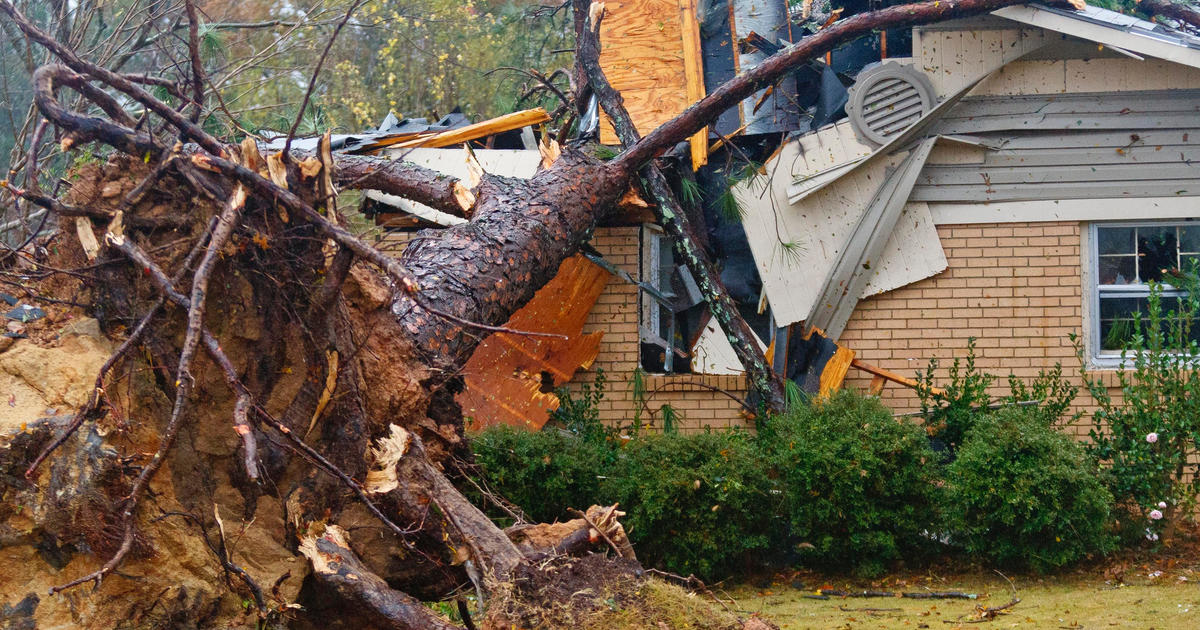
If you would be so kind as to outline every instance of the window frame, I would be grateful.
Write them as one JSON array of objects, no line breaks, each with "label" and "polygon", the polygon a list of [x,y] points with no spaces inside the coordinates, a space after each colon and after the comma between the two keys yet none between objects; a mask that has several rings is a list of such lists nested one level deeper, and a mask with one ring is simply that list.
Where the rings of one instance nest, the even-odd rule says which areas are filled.
[{"label": "window frame", "polygon": [[[1085,258],[1087,266],[1083,275],[1087,297],[1084,315],[1087,334],[1086,345],[1088,362],[1091,367],[1120,369],[1128,366],[1129,358],[1122,359],[1121,350],[1106,350],[1102,348],[1100,305],[1102,295],[1111,298],[1143,298],[1149,295],[1148,284],[1101,285],[1099,281],[1101,255],[1099,251],[1099,229],[1103,228],[1184,227],[1200,228],[1200,223],[1194,218],[1183,217],[1148,220],[1091,222],[1086,233],[1088,238]],[[1164,282],[1163,297],[1177,297],[1187,294]],[[1176,265],[1180,263],[1181,240],[1176,236]],[[1137,240],[1135,235],[1135,255]]]}]

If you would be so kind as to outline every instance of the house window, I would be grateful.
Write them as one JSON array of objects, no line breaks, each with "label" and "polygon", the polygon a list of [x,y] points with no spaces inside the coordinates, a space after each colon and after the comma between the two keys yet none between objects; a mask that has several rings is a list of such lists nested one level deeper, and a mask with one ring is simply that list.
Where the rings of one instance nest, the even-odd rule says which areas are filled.
[{"label": "house window", "polygon": [[[1094,285],[1093,324],[1095,355],[1099,357],[1118,357],[1135,332],[1135,314],[1146,312],[1150,281],[1163,283],[1162,310],[1164,314],[1177,310],[1180,297],[1186,294],[1171,286],[1171,279],[1200,261],[1200,224],[1191,222],[1167,223],[1146,223],[1094,224],[1092,228]],[[1200,325],[1192,329],[1192,338],[1200,340]]]},{"label": "house window", "polygon": [[639,320],[640,364],[643,369],[652,373],[691,372],[690,351],[701,310],[696,308],[703,298],[686,268],[676,262],[670,241],[658,226],[646,224],[641,231],[641,272],[639,296],[640,314]]}]

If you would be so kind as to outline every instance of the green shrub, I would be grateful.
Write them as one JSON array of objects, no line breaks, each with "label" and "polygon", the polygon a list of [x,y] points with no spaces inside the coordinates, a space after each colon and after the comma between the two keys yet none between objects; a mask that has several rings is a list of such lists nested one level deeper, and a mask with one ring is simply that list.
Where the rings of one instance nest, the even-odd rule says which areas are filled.
[{"label": "green shrub", "polygon": [[589,438],[565,430],[549,427],[542,431],[535,432],[504,426],[496,426],[476,434],[472,444],[477,464],[483,471],[483,481],[491,488],[524,510],[530,518],[543,523],[574,518],[566,513],[567,508],[585,509],[593,504],[610,504],[616,500],[603,486],[603,475],[615,464],[616,452],[604,439]]},{"label": "green shrub", "polygon": [[976,366],[976,338],[968,338],[965,358],[954,357],[943,392],[934,392],[938,385],[934,376],[939,363],[936,357],[930,360],[924,372],[917,375],[918,387],[916,391],[930,436],[945,449],[943,460],[949,462],[968,431],[980,420],[997,408],[1008,406],[1021,406],[1048,426],[1066,424],[1079,418],[1080,412],[1067,418],[1067,413],[1078,393],[1078,387],[1064,379],[1062,365],[1057,363],[1050,370],[1040,370],[1034,380],[1028,383],[1010,373],[1007,377],[1010,393],[993,401],[988,389],[999,379],[994,375],[981,371]]},{"label": "green shrub", "polygon": [[932,529],[936,520],[935,480],[937,468],[924,431],[916,425],[893,418],[890,411],[873,398],[843,390],[827,401],[795,406],[786,414],[767,419],[758,437],[781,484],[792,542],[802,550],[800,560],[832,568],[852,568],[861,575],[877,574],[896,561],[921,549],[930,540],[923,533]]},{"label": "green shrub", "polygon": [[628,514],[623,520],[639,557],[646,563],[683,575],[693,573],[705,579],[728,576],[732,572],[766,564],[761,554],[779,538],[782,522],[775,516],[780,498],[752,438],[742,431],[691,434],[644,434],[625,445],[607,484]]},{"label": "green shrub", "polygon": [[[1172,531],[1177,520],[1192,515],[1200,488],[1200,460],[1196,456],[1200,440],[1200,350],[1193,327],[1200,312],[1200,287],[1194,266],[1189,273],[1173,277],[1172,284],[1186,292],[1178,298],[1163,296],[1163,285],[1152,282],[1145,319],[1135,317],[1121,357],[1131,369],[1115,371],[1121,396],[1113,397],[1105,383],[1088,372],[1081,345],[1076,344],[1085,383],[1097,404],[1089,449],[1092,456],[1106,466],[1108,485],[1119,506],[1132,513],[1136,524],[1126,530],[1141,535],[1148,530],[1153,538]],[[1167,301],[1174,302],[1174,309],[1166,310]]]},{"label": "green shrub", "polygon": [[949,381],[943,388],[944,393],[934,393],[935,383],[934,374],[940,363],[936,358],[931,358],[924,373],[918,373],[917,378],[919,386],[915,389],[920,401],[921,415],[929,428],[929,435],[943,443],[948,453],[952,453],[962,442],[963,437],[978,418],[981,412],[985,413],[991,401],[988,389],[995,380],[995,376],[978,370],[975,363],[976,356],[975,347],[976,341],[974,337],[968,339],[966,359],[955,357],[948,371]]},{"label": "green shrub", "polygon": [[1113,538],[1108,529],[1112,497],[1094,473],[1095,467],[1078,442],[1050,427],[1028,410],[1006,408],[977,423],[966,435],[954,461],[947,467],[945,505],[946,521],[952,541],[960,543],[968,554],[996,565],[1041,571],[1062,567],[1096,553],[1104,553],[1112,548]]}]

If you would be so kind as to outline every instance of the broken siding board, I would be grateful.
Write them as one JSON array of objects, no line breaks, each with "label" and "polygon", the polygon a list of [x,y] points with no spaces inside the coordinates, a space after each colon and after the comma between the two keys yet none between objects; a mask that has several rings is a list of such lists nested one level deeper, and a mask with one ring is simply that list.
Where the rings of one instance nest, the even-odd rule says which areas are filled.
[{"label": "broken siding board", "polygon": [[860,297],[864,298],[890,291],[914,282],[914,275],[928,277],[944,271],[948,265],[929,207],[924,203],[907,203],[901,217],[897,223],[877,264],[873,265],[864,288]]},{"label": "broken siding board", "polygon": [[502,423],[533,430],[539,430],[559,403],[552,390],[570,381],[577,369],[590,367],[597,355],[603,332],[581,334],[589,313],[605,286],[611,274],[578,254],[562,263],[557,275],[548,283],[523,307],[511,316],[505,326],[517,330],[560,334],[565,338],[494,333],[486,338],[472,355],[463,370],[464,390],[457,397],[465,416],[472,418],[472,429],[478,429]]},{"label": "broken siding board", "polygon": [[[692,369],[694,373],[713,375],[729,375],[744,374],[744,369],[737,355],[729,341],[728,336],[715,318],[709,318],[708,322],[698,338],[692,349]],[[754,333],[754,341],[765,351],[766,347],[758,336]]]},{"label": "broken siding board", "polygon": [[902,215],[911,190],[936,140],[932,138],[923,141],[907,155],[894,172],[878,185],[877,192],[855,225],[846,245],[826,276],[819,295],[806,321],[806,329],[820,328],[832,339],[838,338],[851,316],[869,280],[871,266],[879,263],[887,243]]}]

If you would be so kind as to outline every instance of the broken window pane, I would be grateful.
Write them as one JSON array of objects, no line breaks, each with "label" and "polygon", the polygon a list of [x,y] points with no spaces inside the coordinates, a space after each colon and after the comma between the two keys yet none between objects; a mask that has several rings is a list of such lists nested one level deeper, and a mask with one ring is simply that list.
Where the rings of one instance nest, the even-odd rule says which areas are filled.
[{"label": "broken window pane", "polygon": [[1154,228],[1137,228],[1137,234],[1139,262],[1138,268],[1140,282],[1161,281],[1164,274],[1178,268],[1178,261],[1177,230],[1174,226]]},{"label": "broken window pane", "polygon": [[1134,245],[1134,228],[1130,227],[1123,228],[1098,228],[1098,254],[1103,255],[1132,255],[1136,253]]},{"label": "broken window pane", "polygon": [[1117,285],[1132,284],[1136,282],[1135,256],[1100,256],[1098,282],[1103,285]]}]

